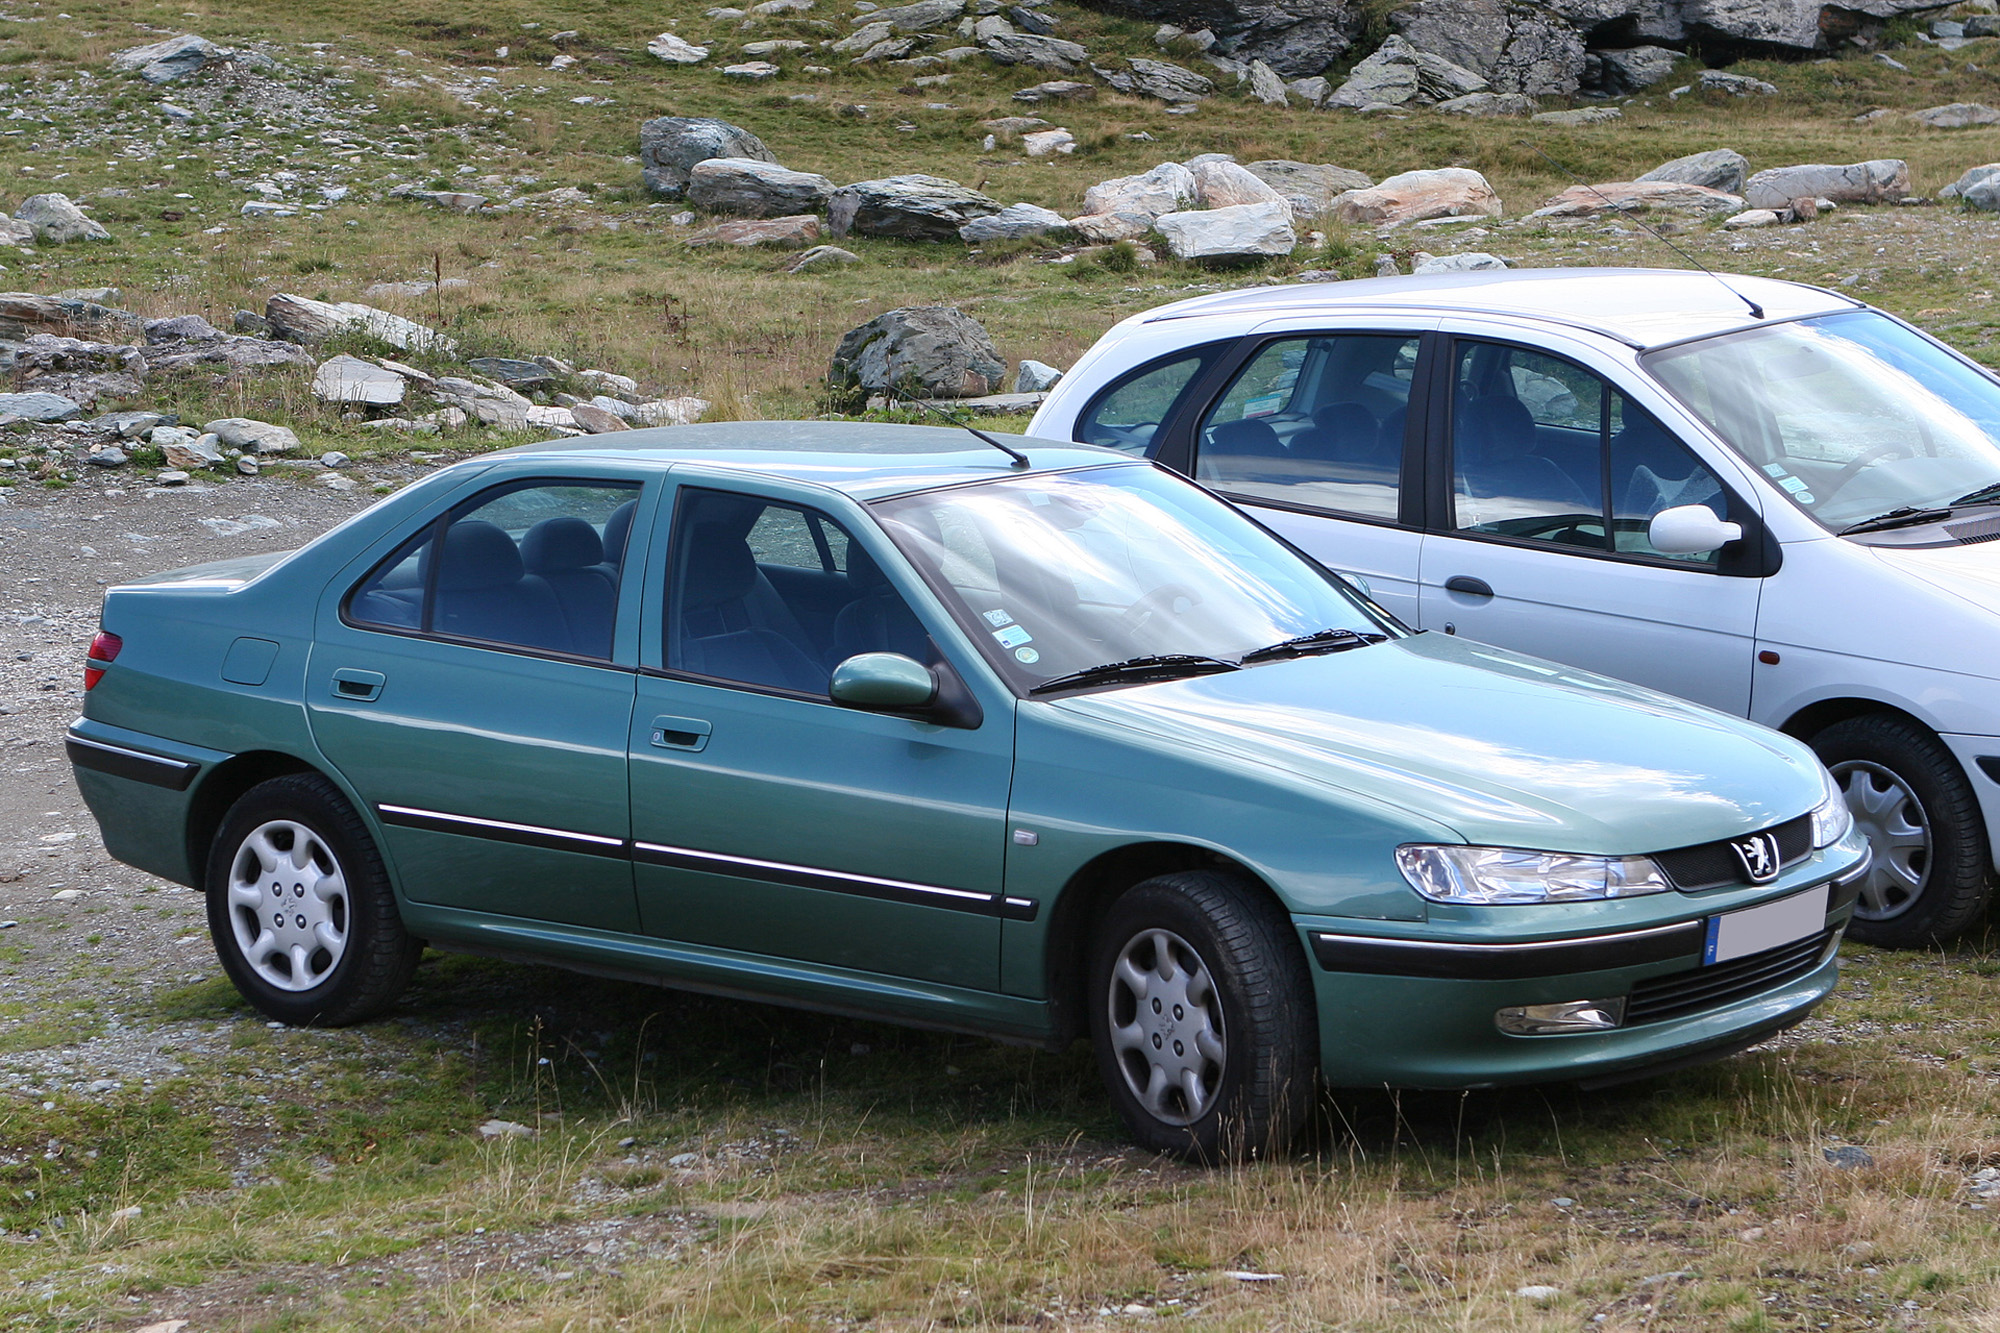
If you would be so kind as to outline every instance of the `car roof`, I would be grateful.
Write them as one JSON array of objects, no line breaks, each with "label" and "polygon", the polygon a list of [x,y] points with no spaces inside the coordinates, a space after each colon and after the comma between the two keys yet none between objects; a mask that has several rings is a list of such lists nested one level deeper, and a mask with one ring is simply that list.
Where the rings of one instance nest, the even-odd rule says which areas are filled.
[{"label": "car roof", "polygon": [[935,487],[1133,461],[1131,456],[1109,449],[994,432],[986,433],[1029,456],[1030,468],[1017,468],[1006,454],[964,428],[868,422],[764,421],[713,423],[640,429],[550,440],[504,450],[490,457],[556,456],[568,460],[584,458],[664,468],[679,463],[698,462],[755,475],[821,484],[865,501]]},{"label": "car roof", "polygon": [[1642,348],[1744,328],[1757,323],[1862,308],[1863,303],[1834,292],[1781,280],[1689,270],[1606,268],[1549,268],[1485,271],[1268,287],[1192,298],[1134,316],[1128,327],[1209,316],[1307,317],[1327,313],[1482,313],[1590,330]]}]

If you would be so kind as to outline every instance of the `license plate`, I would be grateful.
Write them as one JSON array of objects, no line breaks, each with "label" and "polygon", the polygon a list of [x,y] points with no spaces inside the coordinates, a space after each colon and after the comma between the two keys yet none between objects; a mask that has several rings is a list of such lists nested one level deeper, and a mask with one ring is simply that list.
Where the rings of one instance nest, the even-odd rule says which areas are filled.
[{"label": "license plate", "polygon": [[1824,928],[1830,889],[1823,885],[1777,901],[1708,919],[1704,965],[1722,963],[1780,946],[1820,932]]}]

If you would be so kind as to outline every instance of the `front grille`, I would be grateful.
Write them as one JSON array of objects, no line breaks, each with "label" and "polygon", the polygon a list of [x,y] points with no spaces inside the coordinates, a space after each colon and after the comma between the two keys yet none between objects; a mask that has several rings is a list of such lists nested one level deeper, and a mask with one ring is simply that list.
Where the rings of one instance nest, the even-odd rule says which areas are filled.
[{"label": "front grille", "polygon": [[1791,943],[1717,965],[1698,968],[1649,979],[1635,985],[1627,1002],[1625,1026],[1669,1020],[1732,1003],[1793,980],[1811,971],[1833,939],[1834,931],[1830,929]]},{"label": "front grille", "polygon": [[[1686,892],[1750,883],[1728,839],[1654,854],[1652,858],[1662,869],[1677,889]],[[1767,831],[1776,834],[1782,868],[1788,868],[1811,853],[1811,816],[1806,814]]]},{"label": "front grille", "polygon": [[1987,517],[1953,524],[1945,524],[1945,531],[1961,544],[1973,544],[2000,539],[2000,518]]}]

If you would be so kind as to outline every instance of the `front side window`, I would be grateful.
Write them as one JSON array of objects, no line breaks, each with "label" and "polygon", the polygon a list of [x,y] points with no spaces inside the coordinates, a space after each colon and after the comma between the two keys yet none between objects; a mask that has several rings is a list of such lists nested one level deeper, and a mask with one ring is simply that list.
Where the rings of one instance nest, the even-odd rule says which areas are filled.
[{"label": "front side window", "polygon": [[1160,430],[1200,373],[1214,360],[1218,346],[1196,349],[1144,368],[1115,382],[1090,403],[1078,420],[1074,434],[1080,442],[1114,448],[1146,458],[1158,452]]},{"label": "front side window", "polygon": [[1648,540],[1649,521],[1664,508],[1703,503],[1725,517],[1728,499],[1718,479],[1650,414],[1593,372],[1560,358],[1511,345],[1460,341],[1455,354],[1451,430],[1453,527],[1460,532],[1542,541],[1567,547],[1672,560],[1712,568],[1718,552],[1663,557]]},{"label": "front side window", "polygon": [[1205,483],[1233,494],[1303,504],[1389,520],[1397,517],[1404,434],[1419,345],[1416,336],[1349,334],[1279,339],[1268,344],[1245,366],[1205,418],[1198,433],[1196,475]]},{"label": "front side window", "polygon": [[635,483],[552,481],[509,484],[456,508],[407,543],[354,590],[346,603],[346,618],[356,625],[446,636],[491,644],[603,659],[611,656],[617,600],[626,540],[640,487]]},{"label": "front side window", "polygon": [[886,531],[929,581],[1000,674],[1022,694],[1070,673],[1135,658],[1185,654],[1231,663],[1258,648],[1323,631],[1353,631],[1352,640],[1391,632],[1329,576],[1232,507],[1165,470],[1143,466],[1116,466],[948,488],[880,501],[873,506]]}]

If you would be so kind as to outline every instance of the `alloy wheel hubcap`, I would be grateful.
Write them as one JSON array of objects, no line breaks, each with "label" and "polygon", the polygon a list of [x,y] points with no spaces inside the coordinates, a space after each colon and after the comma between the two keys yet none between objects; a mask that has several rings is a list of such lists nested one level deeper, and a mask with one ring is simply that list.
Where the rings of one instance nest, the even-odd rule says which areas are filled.
[{"label": "alloy wheel hubcap", "polygon": [[260,825],[244,838],[234,859],[227,891],[228,915],[238,953],[261,980],[279,990],[302,993],[324,982],[341,960],[348,942],[349,898],[341,868],[323,839],[307,826],[293,821],[277,820]]},{"label": "alloy wheel hubcap", "polygon": [[1111,973],[1108,997],[1110,1040],[1120,1070],[1130,1091],[1156,1120],[1178,1126],[1193,1124],[1211,1109],[1219,1093],[1226,1051],[1220,1000],[1205,962],[1184,939],[1165,929],[1149,929],[1136,934],[1120,952]]},{"label": "alloy wheel hubcap", "polygon": [[1870,842],[1873,857],[1860,887],[1856,915],[1861,920],[1887,920],[1903,914],[1915,905],[1922,893],[1930,859],[1932,836],[1925,810],[1911,787],[1892,770],[1870,761],[1854,760],[1830,765],[1855,822]]}]

